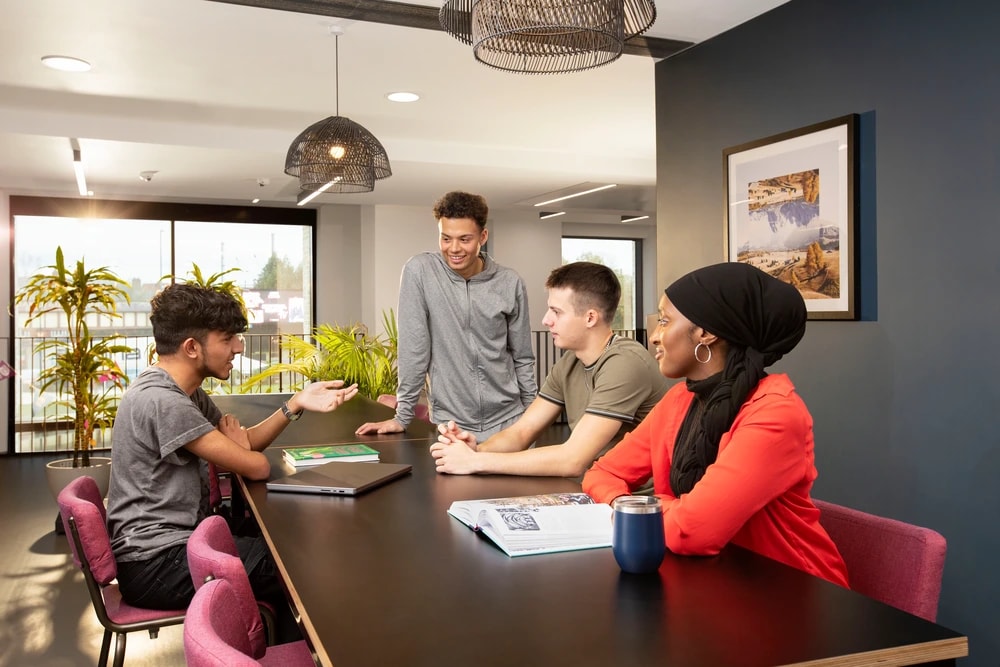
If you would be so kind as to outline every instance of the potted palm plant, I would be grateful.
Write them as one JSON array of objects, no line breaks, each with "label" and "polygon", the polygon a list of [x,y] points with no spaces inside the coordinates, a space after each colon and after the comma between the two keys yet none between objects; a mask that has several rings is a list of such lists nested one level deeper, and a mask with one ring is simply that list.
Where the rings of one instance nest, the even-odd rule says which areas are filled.
[{"label": "potted palm plant", "polygon": [[286,334],[281,336],[280,348],[289,355],[290,361],[271,365],[248,379],[244,385],[247,390],[267,379],[287,372],[298,377],[291,389],[298,390],[308,381],[342,379],[348,384],[357,383],[361,394],[373,399],[382,394],[394,394],[397,387],[397,329],[394,311],[383,312],[384,335],[371,335],[365,326],[359,324],[347,327],[322,324],[313,329],[310,339]]},{"label": "potted palm plant", "polygon": [[105,493],[110,472],[110,458],[91,456],[96,430],[112,426],[120,394],[129,381],[113,357],[133,352],[131,347],[119,341],[125,337],[119,334],[97,337],[91,334],[91,327],[102,318],[119,319],[118,302],[129,302],[128,284],[106,267],[87,268],[82,258],[73,265],[66,265],[62,249],[58,246],[54,263],[30,278],[14,296],[13,305],[27,304],[26,326],[49,314],[61,315],[67,330],[66,338],[48,338],[35,345],[35,352],[44,355],[47,363],[37,378],[36,390],[40,392],[50,389],[63,398],[56,403],[68,408],[72,416],[73,438],[73,455],[71,459],[50,462],[45,470],[54,496],[73,478],[82,474],[94,476]]}]

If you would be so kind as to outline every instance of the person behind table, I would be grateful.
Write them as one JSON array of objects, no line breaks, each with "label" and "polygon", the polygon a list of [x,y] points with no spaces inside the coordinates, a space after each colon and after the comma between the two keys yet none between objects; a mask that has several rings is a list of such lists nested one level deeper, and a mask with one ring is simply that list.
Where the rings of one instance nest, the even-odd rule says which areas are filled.
[{"label": "person behind table", "polygon": [[660,370],[666,377],[687,379],[673,386],[645,420],[585,474],[582,488],[598,502],[610,502],[653,477],[654,493],[662,499],[666,546],[676,554],[713,555],[730,542],[847,587],[846,565],[819,521],[819,513],[809,495],[816,473],[811,415],[786,374],[767,374],[764,369],[792,350],[806,332],[806,307],[797,289],[745,263],[723,263],[695,270],[668,286],[660,300],[658,325],[651,338]]},{"label": "person behind table", "polygon": [[[565,351],[549,373],[537,397],[516,423],[477,445],[477,439],[452,423],[439,425],[439,439],[430,449],[440,473],[459,474],[488,473],[577,477],[649,413],[668,387],[649,351],[636,341],[614,334],[611,327],[622,293],[618,278],[609,267],[589,262],[576,262],[555,268],[547,278],[548,308],[542,324],[550,330],[554,346]],[[556,421],[564,409],[571,429],[569,440],[559,445],[531,447],[544,429]]]},{"label": "person behind table", "polygon": [[[141,373],[124,394],[112,429],[112,462],[108,504],[108,523],[122,597],[133,606],[157,609],[185,609],[195,593],[186,560],[186,543],[196,525],[206,516],[208,491],[202,471],[203,460],[253,480],[267,479],[271,467],[262,451],[304,410],[328,412],[357,395],[356,384],[345,388],[342,381],[315,382],[289,398],[282,407],[253,427],[243,428],[233,415],[223,415],[201,387],[206,378],[228,379],[234,356],[244,350],[242,335],[248,323],[236,299],[213,290],[189,284],[174,284],[163,289],[151,299],[151,320],[158,361]],[[236,536],[236,542],[257,598],[274,602],[279,610],[287,610],[277,572],[262,538]]]},{"label": "person behind table", "polygon": [[414,418],[414,409],[426,380],[432,418],[439,422],[454,421],[481,441],[516,421],[535,397],[536,388],[527,295],[523,281],[515,271],[498,265],[482,249],[488,238],[487,222],[488,206],[482,196],[461,192],[448,192],[434,205],[433,214],[438,223],[440,252],[425,252],[409,258],[402,271],[398,310],[398,373],[397,404],[394,419],[360,425],[356,434],[403,432]]}]

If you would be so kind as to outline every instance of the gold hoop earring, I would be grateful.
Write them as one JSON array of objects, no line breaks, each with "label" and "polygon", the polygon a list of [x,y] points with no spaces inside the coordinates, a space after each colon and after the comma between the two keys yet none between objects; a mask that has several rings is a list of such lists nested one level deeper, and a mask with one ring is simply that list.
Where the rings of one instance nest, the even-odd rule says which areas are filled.
[{"label": "gold hoop earring", "polygon": [[[712,358],[712,351],[709,345],[699,342],[696,346],[694,352],[694,356],[697,362],[702,364],[706,364],[710,362]],[[708,351],[708,355],[706,359],[702,360],[699,356],[699,349],[703,347]]]}]

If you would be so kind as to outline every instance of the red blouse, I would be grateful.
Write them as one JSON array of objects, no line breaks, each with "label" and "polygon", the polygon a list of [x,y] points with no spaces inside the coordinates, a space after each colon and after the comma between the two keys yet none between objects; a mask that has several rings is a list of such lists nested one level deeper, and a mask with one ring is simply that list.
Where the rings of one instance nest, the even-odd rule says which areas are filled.
[{"label": "red blouse", "polygon": [[819,524],[819,513],[808,495],[816,476],[812,418],[786,374],[765,376],[740,409],[730,430],[722,436],[717,457],[691,492],[676,498],[668,484],[674,441],[694,395],[682,381],[671,388],[647,417],[606,455],[599,459],[583,478],[583,490],[599,502],[608,502],[643,484],[652,474],[655,494],[663,501],[666,545],[674,553],[688,555],[716,555],[729,541],[847,588],[846,565],[829,536]]}]

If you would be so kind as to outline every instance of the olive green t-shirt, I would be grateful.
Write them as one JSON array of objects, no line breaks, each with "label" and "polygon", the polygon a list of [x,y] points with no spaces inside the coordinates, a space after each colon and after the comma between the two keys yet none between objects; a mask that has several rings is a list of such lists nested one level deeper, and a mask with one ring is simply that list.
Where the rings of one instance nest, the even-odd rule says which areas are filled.
[{"label": "olive green t-shirt", "polygon": [[602,449],[597,458],[603,455],[646,416],[669,388],[668,382],[661,374],[657,364],[651,353],[639,343],[629,338],[615,336],[601,356],[591,366],[585,366],[572,351],[565,352],[552,369],[539,392],[539,396],[564,408],[570,428],[574,428],[585,413],[620,421],[622,425],[613,439]]}]

